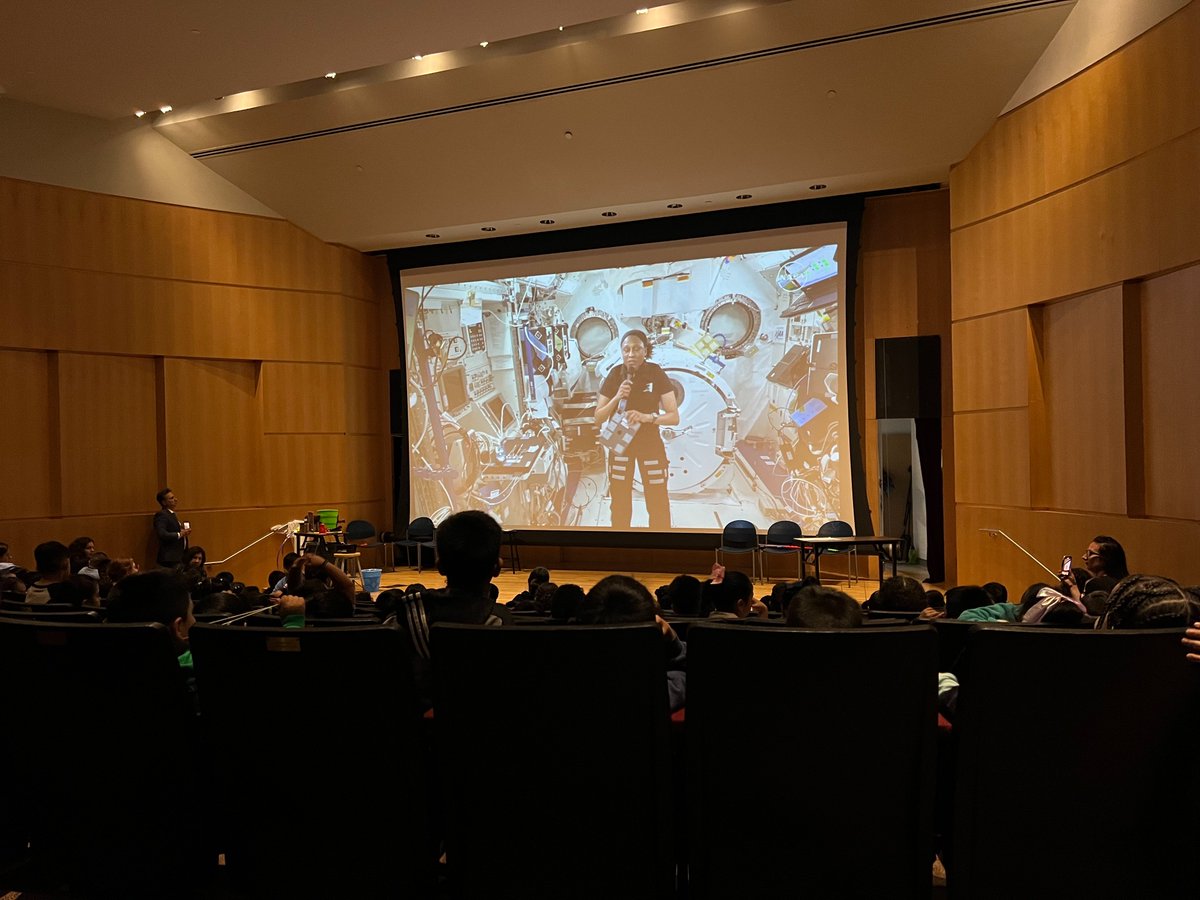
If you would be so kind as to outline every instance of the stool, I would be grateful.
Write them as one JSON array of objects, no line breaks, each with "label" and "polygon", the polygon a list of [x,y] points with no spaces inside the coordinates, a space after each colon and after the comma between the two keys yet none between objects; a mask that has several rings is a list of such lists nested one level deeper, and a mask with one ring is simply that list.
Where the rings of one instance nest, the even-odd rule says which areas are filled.
[{"label": "stool", "polygon": [[356,577],[360,586],[362,581],[361,553],[356,551],[349,552],[336,552],[333,554],[334,558],[334,564],[344,571],[353,581]]}]

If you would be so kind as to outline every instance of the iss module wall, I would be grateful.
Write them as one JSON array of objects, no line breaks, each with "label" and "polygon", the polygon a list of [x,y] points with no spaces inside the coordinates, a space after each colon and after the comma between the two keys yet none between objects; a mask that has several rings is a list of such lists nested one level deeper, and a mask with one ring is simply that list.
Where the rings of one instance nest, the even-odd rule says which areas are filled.
[{"label": "iss module wall", "polygon": [[[701,259],[404,288],[412,515],[441,517],[468,508],[490,510],[507,528],[605,528],[611,525],[608,467],[595,416],[598,390],[611,370],[622,364],[621,337],[634,328],[647,333],[652,345],[650,359],[666,373],[679,406],[679,423],[659,429],[669,466],[668,483],[672,528],[711,531],[738,517],[763,523],[792,518],[809,534],[831,518],[851,520],[841,318],[840,244],[825,244]],[[632,527],[647,526],[645,503],[635,502]]]}]

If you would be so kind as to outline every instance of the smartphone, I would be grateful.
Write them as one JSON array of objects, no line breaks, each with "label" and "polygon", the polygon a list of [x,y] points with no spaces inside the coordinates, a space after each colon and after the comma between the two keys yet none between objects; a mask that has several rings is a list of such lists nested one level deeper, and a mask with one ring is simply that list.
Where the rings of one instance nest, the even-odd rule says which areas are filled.
[{"label": "smartphone", "polygon": [[1060,577],[1064,579],[1071,575],[1073,559],[1070,555],[1063,555],[1060,572]]}]

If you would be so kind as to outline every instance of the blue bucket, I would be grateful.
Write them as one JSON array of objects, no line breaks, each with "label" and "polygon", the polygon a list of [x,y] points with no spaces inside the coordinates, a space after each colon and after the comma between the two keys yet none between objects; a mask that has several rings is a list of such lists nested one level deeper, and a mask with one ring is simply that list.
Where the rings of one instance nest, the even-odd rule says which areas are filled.
[{"label": "blue bucket", "polygon": [[363,568],[362,575],[363,590],[370,593],[374,593],[380,590],[382,570],[378,568]]}]

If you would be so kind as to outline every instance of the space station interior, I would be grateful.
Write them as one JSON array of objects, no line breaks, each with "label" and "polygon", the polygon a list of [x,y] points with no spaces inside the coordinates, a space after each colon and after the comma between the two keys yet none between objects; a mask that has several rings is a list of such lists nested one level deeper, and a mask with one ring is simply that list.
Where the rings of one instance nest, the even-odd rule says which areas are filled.
[{"label": "space station interior", "polygon": [[[648,265],[409,288],[405,289],[411,513],[440,519],[463,508],[489,510],[507,528],[604,528],[611,525],[606,458],[595,416],[597,392],[608,372],[621,363],[620,338],[632,328],[644,331],[653,343],[651,360],[666,372],[678,400],[680,423],[660,430],[669,460],[668,489],[673,529],[714,530],[739,517],[765,522],[791,518],[812,534],[824,521],[843,517],[840,485],[849,485],[840,351],[839,246],[829,245]],[[635,480],[634,528],[648,524],[639,481]]]}]

